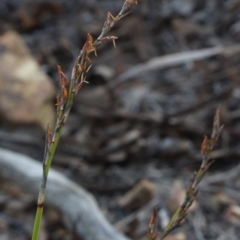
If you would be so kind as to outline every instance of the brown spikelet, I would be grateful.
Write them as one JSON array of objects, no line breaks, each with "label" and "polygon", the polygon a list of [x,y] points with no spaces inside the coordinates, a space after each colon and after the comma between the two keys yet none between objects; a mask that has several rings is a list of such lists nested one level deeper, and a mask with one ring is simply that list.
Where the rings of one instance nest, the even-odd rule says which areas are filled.
[{"label": "brown spikelet", "polygon": [[58,64],[57,66],[58,72],[60,76],[60,86],[68,87],[66,86],[68,86],[68,82],[66,77],[64,73],[62,71],[60,66]]},{"label": "brown spikelet", "polygon": [[65,87],[64,86],[62,93],[63,100],[64,98],[66,100],[68,96],[67,88]]},{"label": "brown spikelet", "polygon": [[209,142],[208,138],[205,134],[204,137],[201,147],[201,154],[204,155],[208,154],[210,152],[209,143]]},{"label": "brown spikelet", "polygon": [[137,0],[126,0],[125,3],[128,8],[129,8],[133,5],[136,4],[137,6],[138,2]]},{"label": "brown spikelet", "polygon": [[48,123],[47,130],[47,141],[50,145],[52,142],[52,132]]}]

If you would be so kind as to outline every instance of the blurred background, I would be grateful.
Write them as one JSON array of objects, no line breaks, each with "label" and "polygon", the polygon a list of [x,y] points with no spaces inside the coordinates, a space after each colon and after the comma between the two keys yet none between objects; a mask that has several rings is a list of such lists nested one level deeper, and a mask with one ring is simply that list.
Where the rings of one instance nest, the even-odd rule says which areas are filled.
[{"label": "blurred background", "polygon": [[[69,178],[89,191],[95,196],[104,214],[112,225],[133,239],[145,239],[147,224],[154,206],[159,206],[159,230],[161,228],[181,201],[192,174],[201,164],[200,149],[203,135],[210,135],[213,119],[217,106],[221,104],[221,122],[225,126],[217,147],[212,156],[215,160],[200,188],[198,197],[191,210],[184,225],[172,233],[169,239],[178,240],[210,240],[239,239],[240,225],[240,169],[239,165],[240,113],[239,105],[240,95],[240,0],[234,0],[157,0],[140,0],[129,15],[116,24],[109,35],[118,36],[117,49],[109,42],[99,48],[97,57],[91,56],[93,65],[88,75],[89,84],[85,84],[76,99],[65,127],[53,163],[53,167]],[[74,61],[90,32],[94,40],[100,33],[108,11],[115,15],[120,11],[123,0],[73,0],[69,1],[57,0],[42,1],[32,0],[1,0],[0,8],[0,147],[29,156],[41,162],[43,157],[46,127],[48,122],[53,126],[55,119],[55,97],[59,89],[59,79],[56,67],[58,63],[69,79]],[[0,239],[30,239],[35,210],[36,197],[17,184],[0,175]],[[67,229],[63,221],[60,210],[48,205],[44,220],[44,239],[80,239]]]}]

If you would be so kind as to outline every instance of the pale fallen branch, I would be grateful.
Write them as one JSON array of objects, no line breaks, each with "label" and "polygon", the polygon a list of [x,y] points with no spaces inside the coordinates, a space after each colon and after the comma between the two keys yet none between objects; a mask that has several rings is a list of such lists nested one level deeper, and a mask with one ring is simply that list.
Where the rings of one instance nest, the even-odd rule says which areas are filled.
[{"label": "pale fallen branch", "polygon": [[171,54],[164,56],[162,56],[156,57],[144,63],[136,65],[118,76],[113,80],[109,82],[109,86],[112,87],[116,86],[118,84],[128,80],[139,75],[153,70],[176,66],[182,64],[193,61],[200,60],[212,57],[218,55],[222,54],[226,56],[232,55],[240,52],[240,45],[234,45],[232,46],[226,46],[224,47],[220,46],[209,48],[197,50]]},{"label": "pale fallen branch", "polygon": [[[85,240],[128,240],[128,238],[115,230],[106,219],[99,208],[97,203],[92,195],[81,187],[69,180],[63,175],[52,169],[50,170],[46,201],[47,204],[57,207],[63,214],[67,227],[71,230],[75,230],[80,237]],[[0,159],[1,177],[14,181],[26,191],[34,195],[35,196],[38,192],[42,176],[42,164],[31,158],[24,155],[0,148]]]}]

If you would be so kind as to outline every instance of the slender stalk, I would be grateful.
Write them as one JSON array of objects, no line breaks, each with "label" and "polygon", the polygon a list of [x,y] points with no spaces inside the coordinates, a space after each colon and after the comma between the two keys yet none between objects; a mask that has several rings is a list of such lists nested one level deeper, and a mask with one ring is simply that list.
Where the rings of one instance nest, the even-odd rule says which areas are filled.
[{"label": "slender stalk", "polygon": [[48,126],[47,130],[45,146],[45,151],[43,161],[43,174],[42,181],[38,197],[37,206],[34,225],[33,229],[32,240],[38,240],[41,224],[43,212],[45,195],[46,186],[49,172],[56,149],[61,136],[61,134],[68,117],[75,98],[82,86],[86,81],[86,75],[91,66],[91,61],[89,56],[93,51],[97,56],[97,47],[107,41],[112,40],[115,47],[115,42],[116,36],[105,36],[117,22],[129,13],[128,10],[132,5],[137,4],[137,0],[125,0],[121,10],[118,15],[114,17],[111,13],[107,13],[107,18],[103,26],[102,31],[98,38],[94,41],[90,34],[87,35],[87,39],[82,49],[76,59],[73,67],[71,79],[69,82],[66,77],[62,71],[60,66],[58,66],[58,72],[60,76],[60,81],[61,93],[57,95],[57,100],[56,104],[57,108],[57,119],[55,127],[52,133],[49,126]]},{"label": "slender stalk", "polygon": [[210,139],[205,135],[201,147],[202,161],[201,165],[197,172],[194,173],[187,189],[185,198],[182,203],[177,209],[168,224],[165,228],[162,233],[158,232],[156,228],[157,224],[157,210],[155,209],[150,220],[148,225],[147,238],[149,240],[161,240],[165,238],[169,233],[181,225],[187,214],[188,210],[192,204],[196,197],[198,192],[198,186],[207,171],[213,162],[210,159],[210,155],[212,151],[218,140],[220,133],[222,132],[223,126],[220,125],[220,108],[218,107],[214,118],[213,125],[212,133]]},{"label": "slender stalk", "polygon": [[40,228],[42,219],[43,211],[43,207],[37,206],[37,209],[35,219],[33,230],[32,239],[33,240],[37,239],[36,240],[40,237],[39,236]]},{"label": "slender stalk", "polygon": [[164,239],[171,231],[180,226],[180,225],[186,216],[188,210],[194,201],[197,195],[198,191],[198,186],[201,181],[205,175],[210,166],[211,166],[213,162],[214,161],[210,160],[210,155],[217,142],[221,132],[222,132],[223,126],[220,125],[220,107],[218,107],[214,118],[213,125],[212,133],[210,139],[205,135],[202,144],[201,149],[202,159],[202,163],[200,167],[197,172],[194,173],[187,189],[185,198],[183,202],[177,209],[175,213],[167,226],[164,230],[160,240]]},{"label": "slender stalk", "polygon": [[32,240],[37,240],[39,236],[40,228],[42,219],[44,202],[46,185],[47,181],[47,177],[50,169],[54,154],[60,138],[62,132],[63,126],[57,131],[57,135],[54,143],[53,143],[48,151],[49,152],[48,156],[46,160],[43,164],[43,174],[41,187],[39,193],[37,205],[37,207],[35,219],[33,231]]}]

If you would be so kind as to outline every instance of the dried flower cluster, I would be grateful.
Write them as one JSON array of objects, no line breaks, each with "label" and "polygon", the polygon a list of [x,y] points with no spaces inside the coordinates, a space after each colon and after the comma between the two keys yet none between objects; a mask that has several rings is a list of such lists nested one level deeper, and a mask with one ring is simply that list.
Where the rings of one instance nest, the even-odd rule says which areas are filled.
[{"label": "dried flower cluster", "polygon": [[[117,16],[113,16],[109,11],[107,17],[103,25],[102,31],[98,38],[94,41],[90,33],[87,35],[87,39],[82,49],[77,57],[73,68],[70,83],[62,71],[60,66],[58,66],[58,72],[60,76],[60,84],[62,91],[57,97],[57,122],[53,136],[54,137],[57,129],[61,127],[65,123],[70,110],[73,103],[74,98],[78,93],[82,86],[84,82],[87,83],[86,78],[86,74],[90,68],[91,64],[90,53],[94,52],[95,56],[97,56],[97,47],[103,43],[107,41],[113,41],[114,48],[116,46],[115,41],[118,38],[115,36],[105,36],[115,24],[129,13],[129,9],[132,5],[137,4],[137,0],[126,0],[123,5],[121,10]],[[53,138],[51,142],[55,142],[55,138]]]},{"label": "dried flower cluster", "polygon": [[198,186],[207,171],[213,162],[210,158],[211,153],[218,140],[220,134],[223,128],[220,124],[220,110],[218,106],[214,119],[212,132],[210,140],[206,135],[204,137],[201,148],[202,159],[202,163],[198,171],[194,173],[187,189],[185,198],[181,205],[177,209],[167,226],[162,233],[157,231],[157,209],[155,209],[149,222],[148,226],[147,239],[149,240],[164,239],[171,231],[180,226],[187,214],[189,208],[192,204],[196,197],[198,192]]},{"label": "dried flower cluster", "polygon": [[[47,136],[46,139],[47,139],[44,159],[43,163],[48,170],[51,163],[51,159],[49,162],[49,156],[56,148],[51,149],[56,143],[57,136],[64,125],[66,121],[68,116],[75,97],[78,93],[84,83],[87,83],[86,78],[86,74],[90,68],[91,64],[90,53],[94,52],[95,56],[97,56],[97,47],[103,43],[112,39],[114,47],[115,45],[116,36],[105,36],[109,31],[115,24],[117,22],[124,17],[129,13],[129,9],[132,5],[137,4],[137,0],[126,0],[123,5],[121,10],[118,15],[114,17],[110,12],[108,12],[106,20],[103,25],[102,31],[98,38],[94,41],[90,33],[87,35],[87,39],[82,49],[77,57],[72,71],[71,79],[69,82],[66,77],[62,71],[60,66],[58,66],[58,72],[60,77],[60,81],[61,93],[57,95],[57,99],[56,103],[57,109],[57,120],[55,128],[53,134],[48,126]],[[44,174],[47,175],[48,171]]]},{"label": "dried flower cluster", "polygon": [[158,214],[158,208],[155,208],[153,211],[153,212],[148,224],[147,236],[147,240],[155,240],[160,236],[160,232],[157,231]]}]

